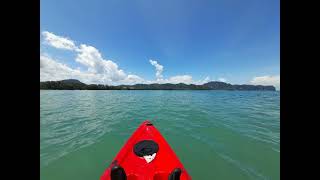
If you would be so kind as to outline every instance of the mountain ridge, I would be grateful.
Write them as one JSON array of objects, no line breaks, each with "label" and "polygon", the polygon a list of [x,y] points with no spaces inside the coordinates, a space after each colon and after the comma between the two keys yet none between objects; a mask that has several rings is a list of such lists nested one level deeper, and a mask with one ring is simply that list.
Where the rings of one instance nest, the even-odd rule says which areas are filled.
[{"label": "mountain ridge", "polygon": [[217,81],[213,81],[205,83],[201,85],[189,84],[182,83],[174,84],[170,83],[160,84],[158,83],[146,84],[122,85],[118,85],[112,86],[114,85],[91,84],[86,84],[76,79],[64,79],[66,80],[54,81],[48,81],[40,82],[40,89],[65,90],[232,90],[263,91],[276,91],[276,88],[274,86],[256,85],[251,85],[247,84],[237,85],[238,84],[233,85],[228,83]]}]

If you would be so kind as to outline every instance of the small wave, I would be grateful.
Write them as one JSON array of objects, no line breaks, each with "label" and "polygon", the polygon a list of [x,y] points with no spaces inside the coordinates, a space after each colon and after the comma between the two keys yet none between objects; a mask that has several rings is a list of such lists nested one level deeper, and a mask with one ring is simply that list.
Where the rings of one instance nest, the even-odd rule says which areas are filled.
[{"label": "small wave", "polygon": [[257,179],[266,180],[269,179],[263,175],[264,174],[259,173],[253,168],[240,162],[240,161],[235,160],[228,156],[224,154],[220,153],[219,155],[224,159],[234,165],[238,168],[242,170],[247,175],[253,179]]}]

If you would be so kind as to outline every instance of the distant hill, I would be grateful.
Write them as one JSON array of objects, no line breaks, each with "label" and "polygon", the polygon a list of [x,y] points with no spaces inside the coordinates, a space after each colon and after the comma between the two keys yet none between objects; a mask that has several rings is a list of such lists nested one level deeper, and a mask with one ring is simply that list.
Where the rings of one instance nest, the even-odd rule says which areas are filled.
[{"label": "distant hill", "polygon": [[234,85],[227,83],[223,82],[213,81],[200,85],[191,84],[189,85],[183,83],[175,84],[168,83],[164,84],[156,84],[158,83],[150,84],[145,84],[125,85],[113,86],[98,84],[90,84],[88,85],[79,81],[75,79],[65,79],[67,80],[55,81],[50,81],[40,82],[40,89],[64,90],[227,90],[260,91],[274,91],[276,90],[274,86],[252,85]]},{"label": "distant hill", "polygon": [[56,81],[52,81],[40,82],[40,89],[47,89],[64,90],[83,90],[87,89],[87,85],[86,84],[79,81],[80,80],[72,79],[65,79],[67,80]]},{"label": "distant hill", "polygon": [[253,90],[270,91],[274,91],[276,90],[274,86],[270,86],[256,85],[245,85],[247,84],[241,85],[232,85],[228,83],[213,81],[203,84],[203,86],[207,87],[212,90]]},{"label": "distant hill", "polygon": [[61,80],[62,83],[66,83],[77,84],[85,84],[76,79],[67,79],[65,80]]}]

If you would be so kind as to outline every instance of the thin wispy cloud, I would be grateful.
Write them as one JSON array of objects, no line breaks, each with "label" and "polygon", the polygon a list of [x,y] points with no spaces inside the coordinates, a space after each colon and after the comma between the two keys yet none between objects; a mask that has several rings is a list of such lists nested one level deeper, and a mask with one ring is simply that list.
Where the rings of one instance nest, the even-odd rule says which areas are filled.
[{"label": "thin wispy cloud", "polygon": [[222,82],[226,82],[228,81],[224,78],[218,78],[218,81]]},{"label": "thin wispy cloud", "polygon": [[44,42],[47,44],[59,49],[73,50],[77,49],[74,42],[68,38],[66,37],[58,36],[52,33],[47,31],[43,31],[42,34],[45,40]]}]

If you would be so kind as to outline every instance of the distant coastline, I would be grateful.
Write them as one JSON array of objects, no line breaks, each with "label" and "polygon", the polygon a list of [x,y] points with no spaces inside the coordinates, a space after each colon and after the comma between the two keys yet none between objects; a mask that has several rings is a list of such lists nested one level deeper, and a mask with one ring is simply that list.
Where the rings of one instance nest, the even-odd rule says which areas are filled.
[{"label": "distant coastline", "polygon": [[146,84],[124,85],[119,85],[115,86],[98,84],[87,84],[83,83],[78,80],[74,79],[65,79],[67,80],[55,81],[50,81],[40,82],[40,89],[47,90],[225,90],[260,91],[276,91],[276,88],[274,86],[254,85],[249,85],[245,84],[241,85],[233,85],[228,83],[216,81],[212,81],[201,85],[190,84],[190,85],[182,83],[176,84],[167,83],[165,84],[156,84],[158,83],[150,84]]}]

